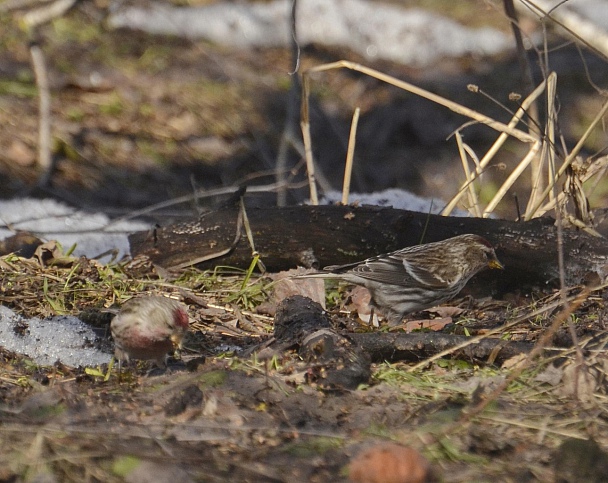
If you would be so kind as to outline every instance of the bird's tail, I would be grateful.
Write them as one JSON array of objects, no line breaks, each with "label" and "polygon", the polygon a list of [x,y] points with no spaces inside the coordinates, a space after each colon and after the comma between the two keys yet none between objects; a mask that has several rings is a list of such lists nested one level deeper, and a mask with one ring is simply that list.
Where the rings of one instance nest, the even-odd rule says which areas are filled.
[{"label": "bird's tail", "polygon": [[302,274],[294,275],[289,278],[294,279],[317,278],[330,279],[339,279],[344,278],[339,274],[328,272],[323,271],[321,272],[314,272]]}]

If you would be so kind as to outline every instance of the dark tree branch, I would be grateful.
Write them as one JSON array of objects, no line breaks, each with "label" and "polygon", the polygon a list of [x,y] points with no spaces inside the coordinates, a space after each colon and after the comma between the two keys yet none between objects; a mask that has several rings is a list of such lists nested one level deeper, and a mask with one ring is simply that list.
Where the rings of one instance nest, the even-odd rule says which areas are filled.
[{"label": "dark tree branch", "polygon": [[[254,208],[247,211],[256,248],[269,271],[277,271],[292,268],[297,265],[320,267],[333,264],[344,264],[416,244],[441,240],[464,233],[474,233],[484,236],[495,246],[498,257],[505,266],[505,270],[484,272],[476,280],[485,291],[502,291],[556,283],[559,277],[557,243],[557,233],[553,219],[544,218],[522,223],[491,219],[445,217],[389,208],[365,206],[361,207],[337,206],[299,206],[280,208]],[[147,255],[155,264],[168,268],[185,266],[192,261],[206,259],[199,267],[209,268],[219,264],[247,268],[251,261],[251,249],[244,236],[236,243],[238,211],[233,208],[225,208],[206,214],[194,222],[172,225],[147,232],[138,232],[129,237],[132,255]],[[608,273],[608,244],[605,239],[593,237],[582,232],[572,230],[564,232],[564,251],[566,283],[574,286],[592,274],[598,283],[605,280]]]}]

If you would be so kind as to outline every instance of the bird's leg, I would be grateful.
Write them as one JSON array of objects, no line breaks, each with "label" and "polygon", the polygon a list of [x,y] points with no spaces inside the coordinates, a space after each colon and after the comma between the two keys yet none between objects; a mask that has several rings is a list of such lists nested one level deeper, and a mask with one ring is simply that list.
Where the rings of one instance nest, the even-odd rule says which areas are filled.
[{"label": "bird's leg", "polygon": [[[111,373],[112,370],[116,361],[116,358],[113,356],[110,361],[108,365],[106,373],[104,376],[104,382],[106,382],[109,380]],[[120,360],[119,362],[119,367],[120,365]]]},{"label": "bird's leg", "polygon": [[371,309],[370,315],[369,324],[374,327],[379,327],[379,320],[375,312],[375,307],[372,306]]},{"label": "bird's leg", "polygon": [[122,377],[122,358],[119,358],[118,361],[118,382],[121,383]]}]

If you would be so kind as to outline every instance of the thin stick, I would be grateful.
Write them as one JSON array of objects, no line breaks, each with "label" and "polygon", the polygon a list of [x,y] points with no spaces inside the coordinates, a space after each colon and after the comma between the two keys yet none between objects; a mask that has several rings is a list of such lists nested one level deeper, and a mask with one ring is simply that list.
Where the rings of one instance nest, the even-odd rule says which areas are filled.
[{"label": "thin stick", "polygon": [[45,63],[44,55],[39,45],[34,43],[30,48],[30,53],[32,61],[39,93],[39,147],[38,163],[43,172],[41,179],[48,179],[52,165],[51,152],[51,121],[50,116],[51,100],[47,69]]},{"label": "thin stick", "polygon": [[475,187],[473,182],[475,178],[471,171],[470,172],[467,156],[461,134],[458,130],[455,134],[455,136],[466,179],[468,182],[469,199],[473,214],[477,217],[481,217],[481,211],[479,207],[478,200],[477,195],[476,197]]},{"label": "thin stick", "polygon": [[[191,194],[185,195],[151,205],[141,209],[130,212],[126,215],[120,217],[113,220],[107,225],[103,229],[107,230],[109,227],[134,218],[154,212],[161,209],[170,207],[191,201],[198,198],[203,198],[229,194],[234,193],[237,188],[236,186],[230,186],[210,190],[200,189]],[[248,186],[247,193],[258,193],[275,192],[279,190],[284,186],[288,188],[301,188],[306,185],[301,182],[296,184],[282,183],[275,183],[264,185]]]},{"label": "thin stick", "polygon": [[52,4],[43,6],[43,7],[30,11],[23,16],[23,23],[29,28],[33,28],[42,24],[48,23],[54,19],[62,16],[76,4],[77,0],[55,0]]},{"label": "thin stick", "polygon": [[550,343],[551,339],[557,331],[562,323],[567,320],[574,311],[585,301],[589,294],[589,289],[584,289],[571,303],[566,305],[556,316],[552,324],[541,336],[532,350],[528,355],[523,363],[516,366],[508,377],[494,390],[468,411],[464,412],[459,423],[462,423],[463,420],[467,421],[485,409],[485,407],[500,396],[515,379],[520,376],[523,371],[530,366],[532,362],[545,348]]},{"label": "thin stick", "polygon": [[535,143],[538,141],[536,137],[513,127],[497,121],[485,115],[416,86],[407,82],[400,80],[376,70],[369,68],[357,63],[342,60],[333,63],[329,63],[314,67],[305,72],[304,76],[309,77],[311,73],[320,72],[334,69],[345,68],[360,72],[429,100],[445,107],[457,113],[475,120],[488,126],[496,130],[510,135],[523,142],[530,143]]},{"label": "thin stick", "polygon": [[[509,127],[515,127],[522,119],[530,105],[544,90],[548,80],[556,77],[556,73],[551,73],[548,77],[547,81],[543,81],[522,103],[511,120],[508,124]],[[492,146],[480,161],[476,169],[476,176],[479,176],[508,138],[508,133],[502,132]],[[468,185],[466,181],[460,188],[458,192],[447,205],[441,213],[444,216],[448,216],[452,211],[463,196]]]},{"label": "thin stick", "polygon": [[[591,134],[593,130],[602,119],[608,110],[608,101],[606,101],[596,116],[571,152],[567,157],[560,167],[555,178],[557,180],[564,174],[566,170],[572,163],[575,160],[587,139]],[[540,197],[537,203],[529,210],[526,213],[524,221],[526,221],[538,215],[537,213],[543,202],[549,193],[553,188],[553,186],[547,186]]]},{"label": "thin stick", "polygon": [[[549,83],[547,86],[547,120],[546,129],[548,164],[548,184],[554,187],[549,193],[549,201],[555,201],[557,197],[557,191],[555,187],[557,180],[555,176],[556,169],[555,168],[556,155],[555,144],[555,129],[556,113],[555,109],[556,87],[556,83]],[[558,220],[558,239],[561,239],[561,229],[559,225],[562,222]],[[561,287],[564,288],[563,284],[564,280],[560,277]],[[563,269],[563,265],[560,265],[560,269]],[[561,219],[560,215],[555,215]],[[562,255],[562,264],[563,262],[563,253]]]},{"label": "thin stick", "polygon": [[311,205],[318,205],[318,197],[315,176],[315,171],[311,144],[312,146],[310,131],[309,108],[308,110],[310,86],[309,77],[305,74],[303,78],[303,90],[304,94],[302,102],[302,110],[301,127],[303,135],[303,139],[305,148],[305,156],[307,168],[307,172],[309,183]]},{"label": "thin stick", "polygon": [[508,191],[523,172],[536,157],[539,150],[542,145],[543,144],[539,141],[532,146],[527,154],[507,179],[501,186],[494,197],[487,206],[483,214],[484,218],[489,216]]},{"label": "thin stick", "polygon": [[357,107],[354,112],[351,124],[349,139],[343,183],[342,198],[342,204],[346,205],[348,204],[352,172],[356,139],[356,132],[361,108]]},{"label": "thin stick", "polygon": [[286,102],[286,113],[283,130],[276,159],[276,165],[275,180],[282,187],[277,190],[277,206],[285,206],[287,203],[287,190],[286,186],[288,153],[295,137],[296,126],[298,114],[297,113],[301,88],[298,72],[300,63],[300,47],[297,38],[296,22],[297,0],[292,0],[292,4],[290,22],[291,37],[290,46],[292,61],[294,65],[293,71],[288,73],[291,77],[291,83]]},{"label": "thin stick", "polygon": [[[560,285],[560,295],[563,302],[566,303],[566,294],[564,256],[563,227],[563,213],[557,202],[558,197],[557,182],[555,163],[556,154],[555,149],[555,126],[557,115],[557,110],[555,106],[556,92],[556,88],[555,84],[549,84],[547,90],[547,134],[549,178],[548,183],[554,187],[550,193],[550,201],[556,203],[555,215],[556,219],[557,231],[558,264]],[[571,317],[567,317],[567,324],[573,345],[576,350],[577,368],[583,367],[585,361],[578,337],[572,322]],[[578,384],[575,384],[575,396],[578,396]]]},{"label": "thin stick", "polygon": [[[522,316],[511,322],[499,327],[494,328],[483,334],[471,338],[455,346],[451,347],[431,356],[408,368],[406,372],[410,373],[422,369],[434,361],[444,357],[471,345],[477,344],[481,340],[485,339],[493,335],[501,333],[520,324],[525,321],[552,310],[564,303],[561,299]],[[567,298],[566,302],[573,302],[572,307],[576,308],[582,301],[577,306],[577,302],[581,296],[581,293],[575,296]],[[587,295],[591,292],[602,290],[608,286],[608,283],[600,286],[587,290]]]}]

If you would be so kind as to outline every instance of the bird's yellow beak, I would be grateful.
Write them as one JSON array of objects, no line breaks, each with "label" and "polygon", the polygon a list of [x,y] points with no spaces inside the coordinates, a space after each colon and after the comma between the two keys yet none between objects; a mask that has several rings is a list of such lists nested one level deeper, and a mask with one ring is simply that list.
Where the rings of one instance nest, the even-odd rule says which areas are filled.
[{"label": "bird's yellow beak", "polygon": [[182,343],[183,337],[182,335],[172,334],[170,337],[170,339],[173,344],[175,348],[180,349],[182,348]]},{"label": "bird's yellow beak", "polygon": [[504,269],[504,267],[497,259],[493,259],[488,262],[488,267],[492,269]]}]

